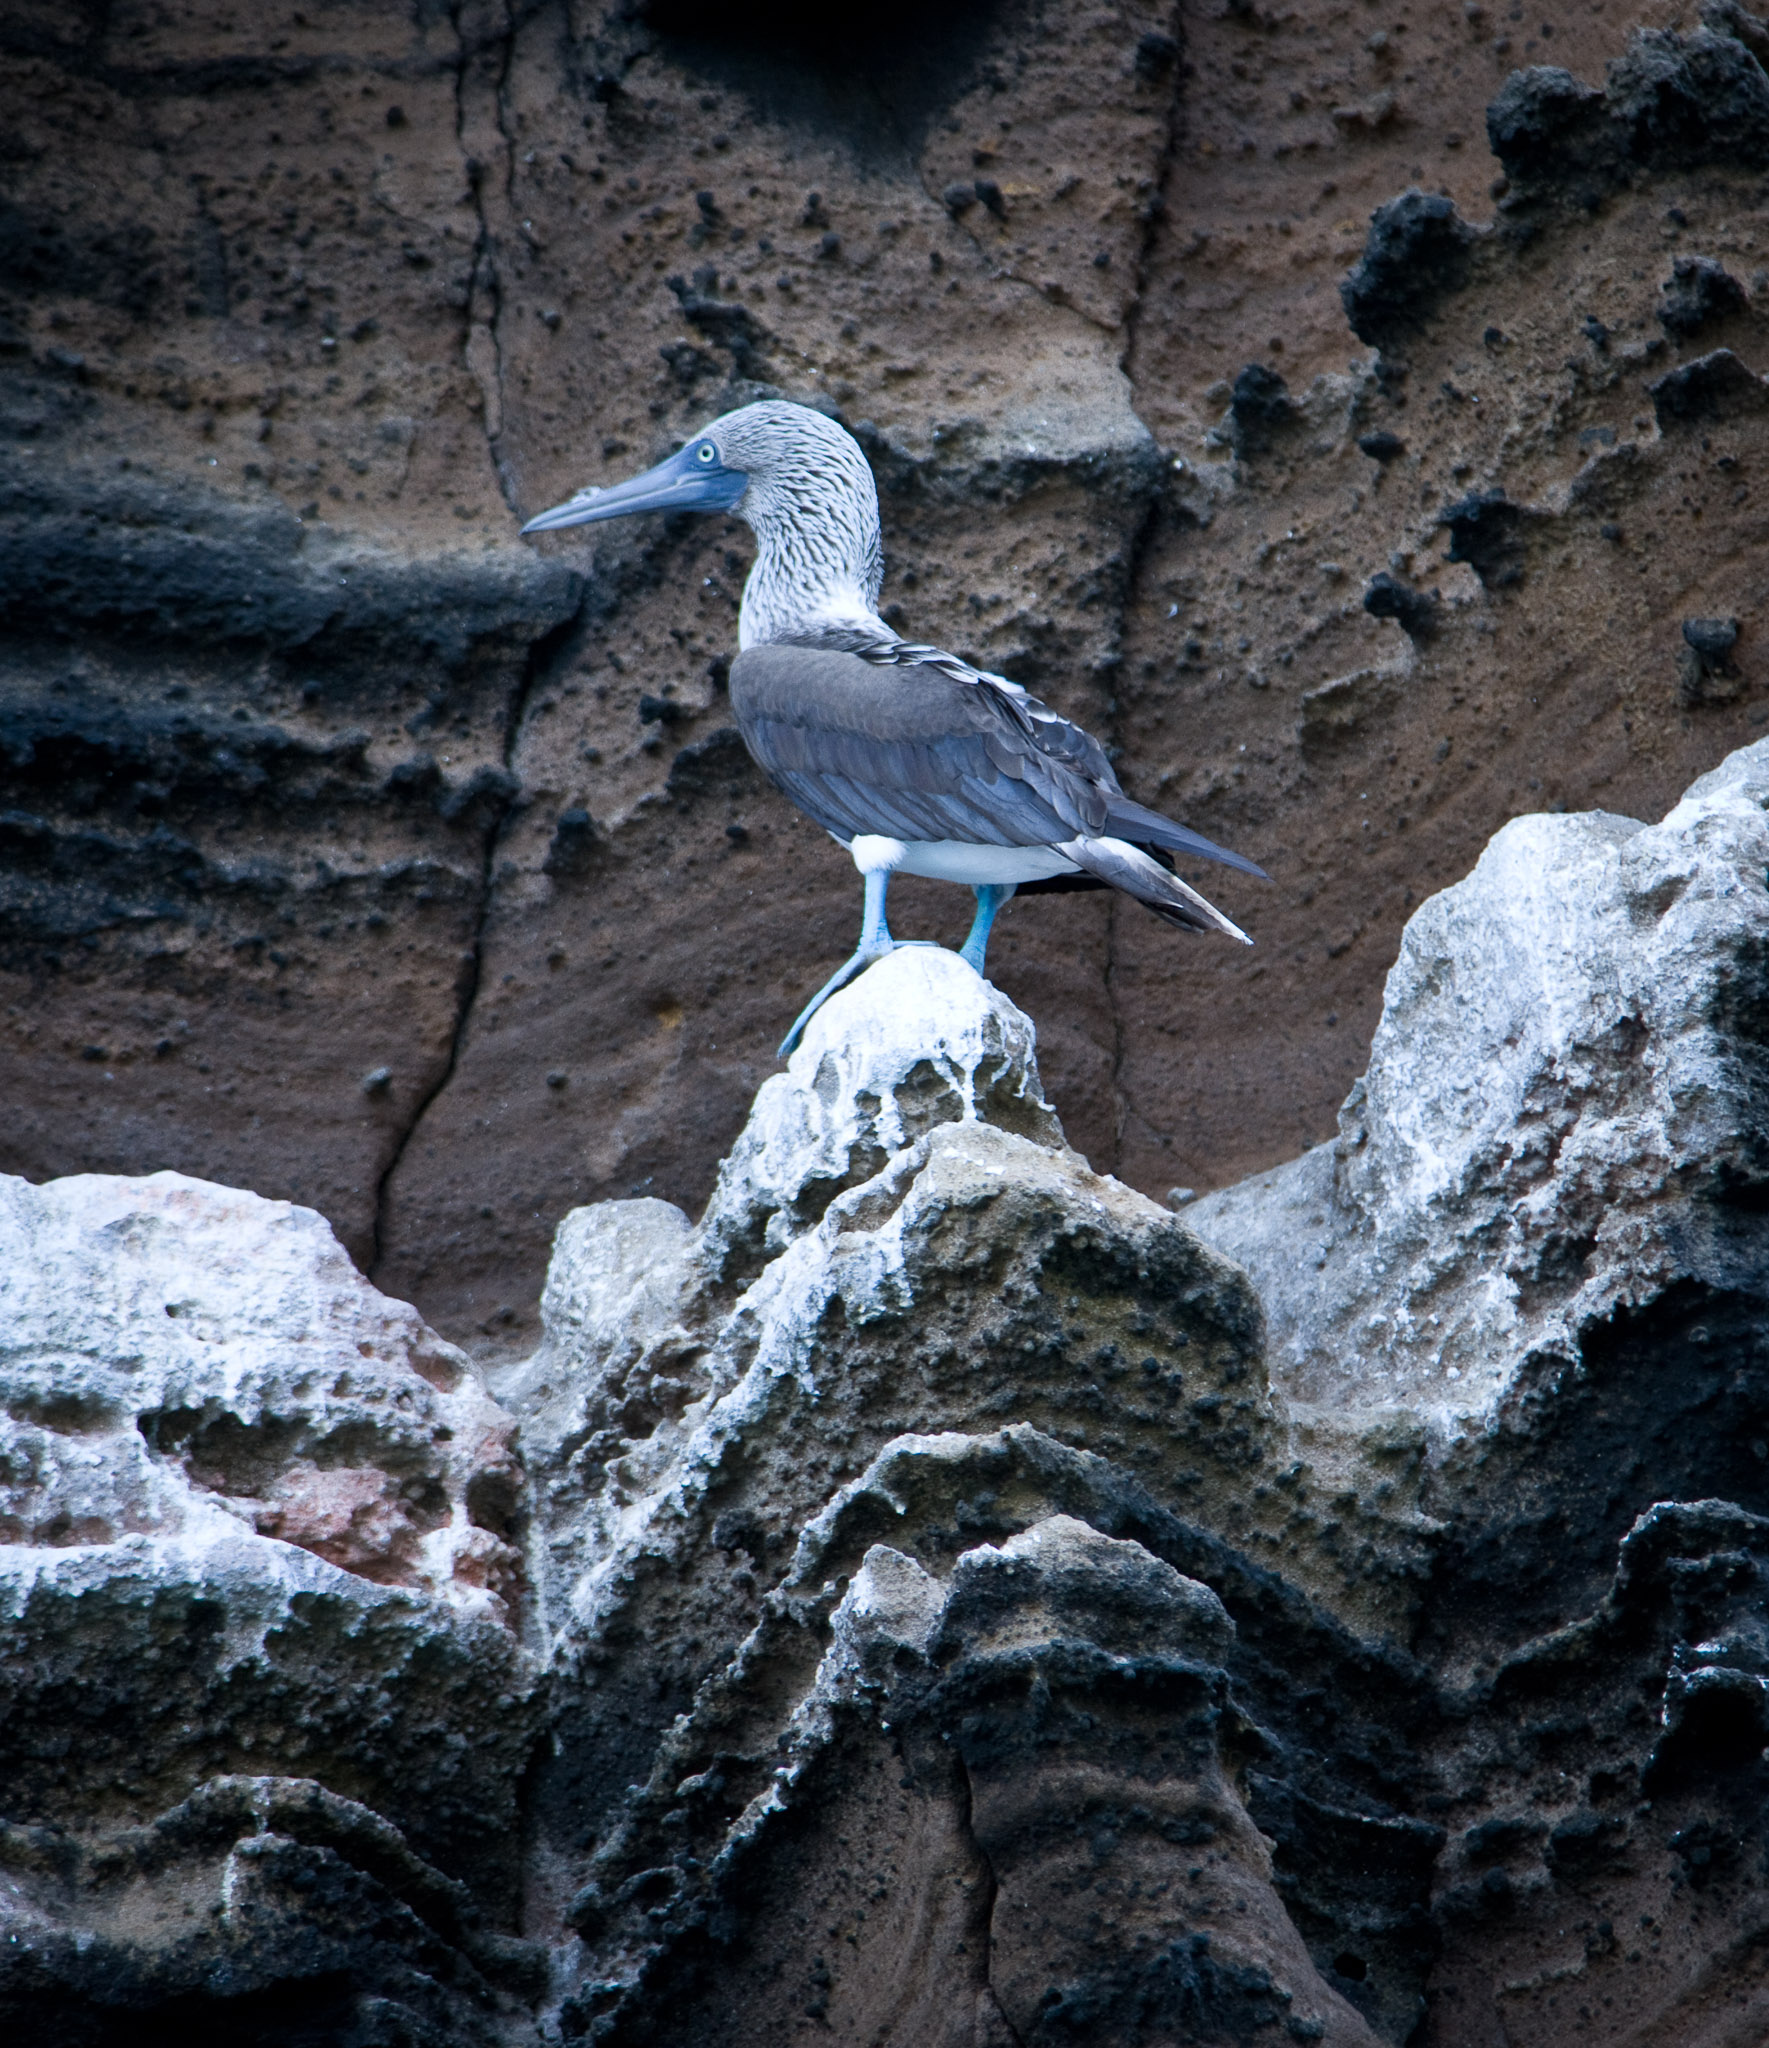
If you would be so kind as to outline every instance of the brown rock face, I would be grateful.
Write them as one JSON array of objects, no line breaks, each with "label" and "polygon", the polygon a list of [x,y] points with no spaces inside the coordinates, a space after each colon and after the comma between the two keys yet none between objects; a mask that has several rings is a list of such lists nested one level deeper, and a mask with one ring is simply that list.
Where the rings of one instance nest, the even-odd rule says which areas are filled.
[{"label": "brown rock face", "polygon": [[[1274,886],[1230,889],[1256,952],[1189,942],[1115,901],[1029,898],[1005,914],[994,958],[1003,986],[1032,1009],[1075,1142],[1141,1187],[1219,1186],[1319,1138],[1362,1059],[1402,920],[1515,812],[1592,803],[1652,814],[1764,715],[1753,622],[1761,395],[1761,35],[1735,6],[1673,34],[1662,6],[1513,19],[1502,10],[1061,8],[1028,0],[840,24],[658,0],[626,7],[13,10],[5,26],[0,291],[0,687],[8,1168],[29,1174],[174,1167],[316,1204],[381,1280],[481,1347],[524,1341],[553,1225],[571,1204],[641,1190],[698,1206],[788,1017],[849,943],[857,895],[846,860],[760,782],[730,738],[721,692],[748,541],[735,522],[648,523],[519,548],[516,516],[653,460],[710,414],[763,388],[833,407],[867,446],[885,499],[888,616],[1013,674],[1114,743],[1127,787],[1266,862]],[[900,928],[952,939],[966,916],[956,891],[901,884]]]}]

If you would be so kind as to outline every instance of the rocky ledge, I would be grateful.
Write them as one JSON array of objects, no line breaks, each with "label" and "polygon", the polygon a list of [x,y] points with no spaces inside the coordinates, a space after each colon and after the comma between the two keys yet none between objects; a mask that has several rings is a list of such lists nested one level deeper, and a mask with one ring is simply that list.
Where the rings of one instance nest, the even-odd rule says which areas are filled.
[{"label": "rocky ledge", "polygon": [[489,1374],[361,1280],[311,1211],[171,1175],[3,1184],[0,1274],[0,1752],[0,2011],[22,2037],[86,2046],[187,2036],[235,2043],[1008,2044],[1755,2040],[1769,2016],[1769,1773],[1769,741],[1733,756],[1655,827],[1604,815],[1521,818],[1408,925],[1370,1060],[1331,1145],[1174,1214],[1088,1167],[1041,1091],[1030,1021],[949,952],[905,948],[829,1004],[755,1106],[700,1222],[655,1199],[577,1209],[559,1230],[535,1355]]}]

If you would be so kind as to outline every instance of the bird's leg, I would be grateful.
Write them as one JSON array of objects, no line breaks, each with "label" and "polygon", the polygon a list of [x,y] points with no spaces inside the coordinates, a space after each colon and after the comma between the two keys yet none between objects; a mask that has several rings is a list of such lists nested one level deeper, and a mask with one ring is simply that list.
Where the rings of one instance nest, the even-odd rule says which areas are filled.
[{"label": "bird's leg", "polygon": [[802,1010],[779,1048],[779,1057],[787,1058],[798,1044],[809,1021],[826,1000],[876,960],[895,950],[896,944],[890,934],[886,918],[886,894],[890,870],[882,867],[863,871],[864,899],[862,931],[857,949]]},{"label": "bird's leg", "polygon": [[976,910],[971,928],[960,950],[960,956],[982,976],[987,946],[994,920],[999,910],[1015,893],[1015,884],[975,884]]},{"label": "bird's leg", "polygon": [[850,964],[869,961],[891,951],[894,945],[888,926],[886,912],[886,896],[891,870],[878,867],[863,873],[863,922],[859,946]]}]

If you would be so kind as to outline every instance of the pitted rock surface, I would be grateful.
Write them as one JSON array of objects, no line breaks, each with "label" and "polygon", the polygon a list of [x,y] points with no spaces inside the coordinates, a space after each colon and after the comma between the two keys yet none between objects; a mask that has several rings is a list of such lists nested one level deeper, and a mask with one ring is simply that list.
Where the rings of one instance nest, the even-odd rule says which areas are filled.
[{"label": "pitted rock surface", "polygon": [[[583,1204],[648,1195],[698,1215],[803,999],[851,949],[857,894],[846,858],[764,784],[737,740],[724,691],[749,540],[735,522],[645,522],[518,542],[527,514],[657,460],[718,412],[767,391],[832,409],[865,447],[882,489],[891,623],[1011,674],[1101,737],[1131,793],[1267,866],[1223,899],[1256,948],[1213,947],[1089,896],[1017,899],[999,919],[993,971],[1031,1017],[1070,1140],[1142,1193],[1220,1189],[1321,1142],[1363,1064],[1402,927],[1511,817],[1559,808],[1645,817],[1762,729],[1753,470],[1764,461],[1764,30],[1745,6],[1649,0],[1514,23],[1494,5],[1363,16],[1332,1],[1185,12],[1148,0],[1080,14],[1044,0],[761,27],[691,0],[286,10],[194,0],[170,16],[41,9],[0,33],[0,942],[1,1167],[32,1179],[172,1169],[319,1209],[364,1270],[481,1358],[532,1353],[553,1232]],[[956,890],[908,879],[892,897],[902,934],[952,941],[969,913]],[[1681,640],[1688,619],[1741,622],[1724,675]]]}]

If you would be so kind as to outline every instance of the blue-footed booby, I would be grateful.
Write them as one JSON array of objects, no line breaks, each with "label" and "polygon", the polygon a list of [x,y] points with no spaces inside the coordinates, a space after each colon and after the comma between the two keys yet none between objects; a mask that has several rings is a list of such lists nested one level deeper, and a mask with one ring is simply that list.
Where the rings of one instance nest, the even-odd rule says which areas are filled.
[{"label": "blue-footed booby", "polygon": [[770,781],[850,852],[865,884],[860,945],[800,1014],[779,1051],[787,1056],[821,1002],[895,945],[885,918],[888,878],[897,872],[968,884],[976,894],[975,918],[960,953],[981,974],[995,913],[1018,888],[1115,887],[1175,926],[1251,942],[1235,924],[1175,874],[1166,855],[1209,859],[1263,878],[1256,864],[1127,798],[1100,743],[1014,683],[933,646],[905,641],[876,612],[884,561],[875,481],[859,444],[832,419],[799,404],[765,400],[722,415],[661,464],[619,485],[588,489],[525,523],[524,535],[649,512],[692,510],[732,512],[752,528],[758,551],[741,600],[738,653],[729,672],[730,702],[746,746]]}]

